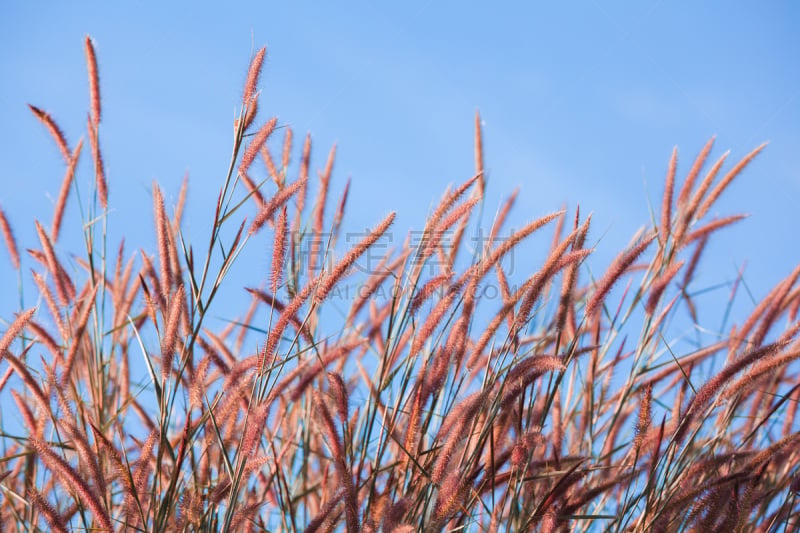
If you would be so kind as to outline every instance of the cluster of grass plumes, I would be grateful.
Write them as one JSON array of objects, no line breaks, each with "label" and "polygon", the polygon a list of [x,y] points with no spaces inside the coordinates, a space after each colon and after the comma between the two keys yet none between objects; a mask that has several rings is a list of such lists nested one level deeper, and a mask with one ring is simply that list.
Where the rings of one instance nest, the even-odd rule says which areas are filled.
[{"label": "cluster of grass plumes", "polygon": [[[187,243],[181,230],[186,183],[173,209],[153,185],[155,252],[130,255],[122,245],[106,254],[105,230],[114,184],[107,185],[100,145],[101,105],[95,52],[87,37],[91,105],[87,123],[97,193],[85,209],[84,258],[66,266],[59,240],[82,143],[72,149],[50,114],[31,106],[65,158],[66,173],[49,231],[36,221],[39,244],[29,250],[37,305],[19,310],[0,338],[1,393],[15,402],[16,410],[3,409],[0,513],[4,530],[257,531],[562,531],[780,530],[798,510],[800,439],[795,418],[800,389],[795,359],[800,357],[798,269],[775,287],[744,322],[688,349],[668,333],[670,322],[698,318],[690,286],[700,257],[713,234],[742,217],[706,218],[715,201],[762,147],[758,147],[722,175],[725,156],[709,167],[710,141],[680,183],[677,179],[677,150],[669,163],[660,212],[602,274],[589,277],[582,265],[591,251],[590,217],[564,210],[543,215],[515,231],[503,233],[515,194],[501,206],[478,250],[467,248],[470,224],[480,215],[485,187],[480,121],[475,122],[475,175],[446,193],[425,222],[421,241],[383,252],[379,265],[358,280],[351,268],[389,232],[395,214],[386,216],[361,240],[333,258],[346,210],[347,192],[329,202],[335,149],[317,179],[310,177],[311,139],[306,137],[297,163],[292,129],[259,118],[257,86],[265,50],[252,59],[234,132],[233,155],[213,212],[211,236],[200,248]],[[247,287],[253,301],[237,321],[213,331],[207,318],[220,291],[241,291],[227,276],[248,241],[268,232],[273,254],[261,287]],[[553,242],[540,267],[518,283],[510,282],[502,259],[528,239],[545,237]],[[343,315],[324,312],[338,288],[356,281],[360,289]],[[22,268],[10,223],[0,209],[0,224],[14,268]],[[267,141],[283,131],[283,149],[276,159]],[[480,297],[487,282],[499,287],[500,301]],[[147,378],[143,384],[131,377],[143,360]],[[309,256],[300,247],[312,242]]]}]

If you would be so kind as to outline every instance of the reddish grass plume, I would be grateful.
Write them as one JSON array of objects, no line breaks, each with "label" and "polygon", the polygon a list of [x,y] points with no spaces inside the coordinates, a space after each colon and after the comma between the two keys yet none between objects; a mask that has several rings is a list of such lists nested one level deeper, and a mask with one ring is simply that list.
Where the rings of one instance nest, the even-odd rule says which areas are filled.
[{"label": "reddish grass plume", "polygon": [[[41,221],[13,220],[0,208],[0,230],[24,300],[7,299],[8,314],[0,340],[0,394],[17,408],[3,409],[0,520],[7,531],[551,531],[780,531],[800,528],[800,441],[796,416],[800,390],[797,271],[777,285],[743,321],[688,338],[676,324],[707,332],[698,312],[696,269],[708,241],[743,217],[736,214],[707,219],[718,198],[764,148],[760,145],[721,175],[727,153],[699,181],[713,146],[713,137],[685,171],[674,148],[669,158],[660,210],[603,271],[597,269],[591,253],[601,242],[577,207],[532,214],[522,229],[510,231],[508,217],[517,193],[510,195],[486,226],[490,238],[478,250],[467,243],[485,222],[487,175],[481,117],[474,114],[474,175],[449,189],[423,223],[423,243],[394,238],[392,247],[380,244],[396,231],[394,210],[371,214],[378,223],[353,244],[341,242],[350,184],[337,190],[334,145],[316,181],[311,178],[311,135],[295,147],[291,127],[271,117],[262,120],[257,102],[265,48],[251,60],[234,128],[233,157],[215,203],[207,208],[211,231],[207,242],[189,243],[181,219],[187,194],[186,181],[174,206],[157,183],[152,187],[155,250],[106,241],[107,228],[116,223],[101,150],[101,98],[97,48],[88,36],[84,42],[89,78],[88,136],[95,195],[75,194],[82,140],[71,150],[55,119],[36,105],[29,108],[48,131],[66,164],[49,234]],[[526,272],[510,272],[504,261],[531,241],[552,243],[548,254]],[[258,277],[246,289],[230,272],[245,257],[260,257]],[[78,201],[91,219],[70,228],[63,213]],[[17,242],[12,226],[35,222],[37,242]],[[241,312],[219,309],[220,293],[244,297]],[[356,268],[368,253],[376,266],[367,274]],[[497,299],[484,297],[486,284],[497,284]],[[302,254],[310,238],[316,245],[314,259]],[[14,294],[14,280],[5,280],[4,294]],[[731,303],[743,284],[731,284]]]}]

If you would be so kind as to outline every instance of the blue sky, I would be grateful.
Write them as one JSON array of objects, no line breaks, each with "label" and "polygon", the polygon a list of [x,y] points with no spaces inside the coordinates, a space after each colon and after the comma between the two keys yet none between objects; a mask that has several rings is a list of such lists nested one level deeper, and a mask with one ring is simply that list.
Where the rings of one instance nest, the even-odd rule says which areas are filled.
[{"label": "blue sky", "polygon": [[[32,103],[53,114],[73,146],[84,132],[88,98],[82,38],[91,34],[97,48],[104,108],[102,139],[110,190],[110,243],[123,233],[132,247],[154,250],[150,190],[155,179],[174,200],[185,172],[191,176],[187,231],[203,239],[230,154],[232,123],[251,54],[265,44],[268,49],[262,80],[261,112],[293,127],[298,138],[309,130],[314,138],[314,165],[321,168],[332,143],[339,143],[333,188],[338,191],[351,175],[350,227],[363,230],[396,209],[398,234],[422,226],[426,213],[448,184],[465,180],[473,174],[472,123],[476,108],[483,115],[488,185],[487,214],[515,187],[522,188],[513,221],[519,224],[566,205],[593,212],[598,266],[606,263],[649,218],[648,197],[657,203],[672,146],[680,146],[679,176],[683,176],[707,138],[718,135],[713,157],[730,148],[735,161],[764,140],[771,144],[723,196],[716,209],[722,215],[747,211],[752,217],[717,236],[699,272],[709,283],[733,278],[736,266],[748,260],[746,281],[759,297],[800,261],[793,212],[800,193],[800,37],[796,25],[800,8],[791,3],[679,2],[590,2],[485,4],[460,2],[350,3],[346,5],[255,2],[249,4],[113,2],[3,4],[0,20],[0,161],[3,174],[0,198],[23,249],[37,245],[32,215],[49,221],[64,169],[59,153],[25,104]],[[4,295],[17,286],[3,249],[0,259]],[[79,214],[73,201],[65,222],[79,245]],[[85,191],[91,179],[87,157],[79,173]],[[266,253],[255,269],[265,269],[270,262]]]}]

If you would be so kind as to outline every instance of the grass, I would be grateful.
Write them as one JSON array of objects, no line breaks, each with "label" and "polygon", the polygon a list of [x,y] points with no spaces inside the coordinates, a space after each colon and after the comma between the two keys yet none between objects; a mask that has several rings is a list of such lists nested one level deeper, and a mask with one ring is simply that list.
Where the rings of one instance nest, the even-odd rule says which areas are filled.
[{"label": "grass", "polygon": [[[446,192],[425,223],[420,243],[407,240],[397,251],[376,245],[393,229],[394,212],[345,250],[340,242],[347,206],[347,189],[336,199],[329,190],[336,147],[316,180],[310,176],[310,137],[297,151],[291,129],[260,118],[258,84],[264,49],[252,59],[235,128],[231,161],[216,204],[208,209],[212,229],[206,243],[187,243],[181,227],[187,183],[174,206],[167,206],[158,184],[153,185],[153,222],[158,249],[138,256],[106,240],[110,201],[101,148],[101,102],[94,46],[88,37],[85,43],[90,84],[89,155],[69,146],[54,119],[38,106],[30,109],[55,140],[65,162],[65,176],[50,228],[36,222],[39,242],[21,259],[10,223],[0,208],[0,225],[14,269],[30,264],[37,305],[21,307],[0,338],[3,405],[0,470],[0,517],[7,531],[461,531],[797,531],[800,437],[797,429],[800,288],[799,267],[756,304],[748,318],[694,344],[673,337],[671,325],[684,319],[699,328],[694,272],[709,239],[743,217],[708,218],[717,198],[763,148],[762,144],[733,166],[708,162],[714,139],[701,150],[683,181],[677,176],[677,149],[668,164],[660,210],[603,273],[589,272],[591,217],[567,209],[539,216],[513,233],[504,228],[515,194],[499,209],[483,242],[471,251],[466,243],[484,208],[485,180],[480,121],[475,119],[475,175]],[[242,291],[229,274],[246,247],[262,233],[273,243],[269,270],[260,287],[247,287],[253,303],[222,329],[212,329],[209,317],[223,291]],[[551,241],[541,266],[516,283],[506,273],[502,260],[531,239]],[[85,220],[77,269],[65,267],[61,220],[67,202],[78,202]],[[89,199],[79,196],[74,173],[79,157],[91,157],[96,184]],[[368,253],[380,260],[360,278],[353,269]],[[358,287],[343,313],[336,291]],[[283,131],[283,148],[276,158],[267,142]],[[487,285],[496,288],[501,298],[484,298]]]}]

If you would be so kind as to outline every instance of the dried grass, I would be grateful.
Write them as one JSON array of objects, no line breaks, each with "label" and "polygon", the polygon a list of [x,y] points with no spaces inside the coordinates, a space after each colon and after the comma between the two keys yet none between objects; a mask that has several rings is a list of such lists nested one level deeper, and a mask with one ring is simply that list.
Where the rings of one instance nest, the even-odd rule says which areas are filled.
[{"label": "dried grass", "polygon": [[[15,431],[3,432],[1,516],[13,529],[191,531],[573,531],[775,530],[798,514],[798,374],[798,268],[753,306],[749,318],[707,333],[693,290],[701,255],[718,230],[743,218],[739,215],[705,219],[729,185],[764,147],[756,148],[714,183],[725,162],[725,155],[695,184],[711,152],[713,138],[701,151],[682,183],[678,183],[677,148],[669,159],[660,214],[596,281],[586,274],[593,247],[587,245],[590,220],[564,210],[542,216],[501,239],[516,192],[501,205],[484,242],[468,249],[473,225],[484,223],[486,172],[480,116],[475,114],[474,176],[446,193],[425,222],[420,246],[407,239],[395,250],[377,245],[394,224],[393,212],[342,255],[336,241],[348,210],[349,181],[339,194],[332,149],[321,172],[319,194],[306,206],[312,139],[306,135],[299,160],[292,162],[292,131],[287,127],[278,164],[266,146],[278,123],[272,118],[252,134],[246,132],[258,118],[258,81],[266,50],[256,52],[246,78],[231,162],[216,204],[208,209],[211,231],[207,249],[186,242],[181,220],[188,189],[184,180],[172,218],[159,186],[152,187],[157,266],[152,251],[130,252],[120,242],[106,258],[106,227],[114,222],[100,149],[100,93],[94,44],[85,39],[91,103],[86,126],[95,166],[96,194],[80,212],[98,216],[77,228],[61,227],[69,200],[81,143],[71,152],[61,131],[47,112],[30,107],[57,143],[67,165],[49,234],[36,222],[38,240],[29,251],[36,307],[19,307],[0,337],[0,391],[14,401]],[[240,289],[231,273],[250,244],[269,232],[272,254],[239,319],[217,308],[218,294]],[[526,256],[523,272],[513,272],[501,262],[539,235],[549,222],[556,222],[548,254],[538,264]],[[318,259],[338,259],[308,265],[303,240],[331,235]],[[13,267],[21,269],[17,243],[2,209],[0,225]],[[73,232],[85,238],[84,254],[63,250]],[[693,343],[676,331],[687,318],[698,333]],[[366,258],[375,261],[365,274],[354,269]],[[341,292],[360,290],[342,307]],[[660,249],[647,252],[657,235]],[[260,154],[267,169],[252,164]]]}]

